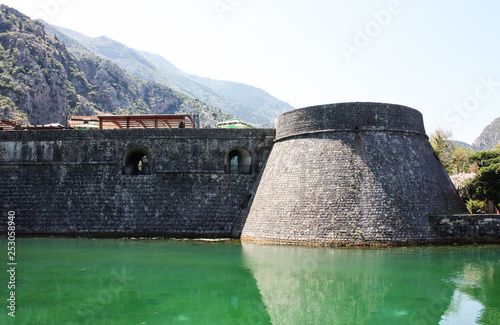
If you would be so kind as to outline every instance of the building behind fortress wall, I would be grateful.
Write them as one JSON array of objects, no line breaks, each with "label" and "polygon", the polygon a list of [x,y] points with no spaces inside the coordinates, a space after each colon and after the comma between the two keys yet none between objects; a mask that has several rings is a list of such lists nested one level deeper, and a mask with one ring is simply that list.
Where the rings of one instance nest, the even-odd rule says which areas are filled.
[{"label": "building behind fortress wall", "polygon": [[[230,237],[241,212],[248,205],[253,188],[269,154],[275,137],[275,129],[222,130],[218,129],[159,129],[155,130],[20,131],[0,132],[0,202],[2,211],[15,211],[18,234],[113,236]],[[239,154],[239,165],[228,168],[229,158]],[[0,231],[6,234],[6,223],[0,223]]]}]

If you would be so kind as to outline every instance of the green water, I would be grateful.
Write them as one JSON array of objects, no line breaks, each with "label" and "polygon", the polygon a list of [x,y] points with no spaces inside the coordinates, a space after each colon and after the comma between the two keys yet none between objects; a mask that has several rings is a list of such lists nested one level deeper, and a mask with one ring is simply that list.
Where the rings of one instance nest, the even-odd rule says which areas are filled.
[{"label": "green water", "polygon": [[1,260],[4,270],[0,278],[0,292],[3,303],[1,307],[0,324],[258,324],[500,324],[500,246],[479,246],[388,248],[379,249],[313,248],[257,245],[235,242],[157,241],[17,238],[16,243],[16,319],[8,316],[7,301],[9,297],[7,265],[7,240],[1,237],[0,241],[5,253]]}]

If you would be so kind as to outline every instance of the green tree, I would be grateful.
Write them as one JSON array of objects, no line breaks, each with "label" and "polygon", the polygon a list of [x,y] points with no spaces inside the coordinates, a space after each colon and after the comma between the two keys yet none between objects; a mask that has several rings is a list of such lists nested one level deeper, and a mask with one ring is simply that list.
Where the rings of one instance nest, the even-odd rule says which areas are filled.
[{"label": "green tree", "polygon": [[452,132],[448,130],[437,129],[430,137],[429,140],[436,154],[450,176],[462,172],[469,172],[470,164],[469,157],[472,153],[469,148],[457,146],[452,139]]},{"label": "green tree", "polygon": [[454,145],[451,161],[450,171],[452,174],[465,173],[469,172],[471,164],[469,158],[473,153],[469,148],[460,146]]},{"label": "green tree", "polygon": [[462,197],[469,200],[492,201],[496,206],[500,205],[500,148],[495,149],[495,150],[483,152],[478,152],[470,156],[469,162],[477,166],[478,170],[476,176],[465,184],[461,192]]},{"label": "green tree", "polygon": [[496,163],[489,166],[480,168],[480,169],[476,177],[476,195],[477,199],[488,200],[492,201],[496,206],[500,205],[500,163]]},{"label": "green tree", "polygon": [[485,213],[487,212],[487,205],[485,201],[473,200],[468,200],[466,203],[466,205],[470,213],[474,214]]}]

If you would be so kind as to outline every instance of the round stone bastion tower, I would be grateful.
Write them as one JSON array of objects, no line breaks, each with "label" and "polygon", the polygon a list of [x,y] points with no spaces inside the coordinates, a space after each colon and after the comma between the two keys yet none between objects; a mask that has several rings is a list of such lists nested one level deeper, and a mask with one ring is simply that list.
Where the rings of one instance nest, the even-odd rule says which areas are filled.
[{"label": "round stone bastion tower", "polygon": [[354,102],[317,106],[294,110],[278,116],[276,120],[276,140],[261,179],[241,235],[241,240],[271,243],[310,245],[396,245],[434,243],[442,242],[429,221],[429,214],[467,213],[466,208],[433,150],[425,133],[422,115],[419,111],[400,105],[377,103]]}]

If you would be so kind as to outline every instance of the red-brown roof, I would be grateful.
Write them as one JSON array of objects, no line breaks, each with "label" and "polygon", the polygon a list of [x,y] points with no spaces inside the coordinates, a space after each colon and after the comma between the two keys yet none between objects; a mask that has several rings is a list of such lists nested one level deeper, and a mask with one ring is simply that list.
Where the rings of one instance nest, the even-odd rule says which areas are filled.
[{"label": "red-brown roof", "polygon": [[6,131],[13,130],[17,130],[21,129],[21,126],[18,124],[12,121],[8,120],[0,120],[0,130],[4,130]]},{"label": "red-brown roof", "polygon": [[104,123],[109,122],[114,124],[121,129],[144,128],[195,128],[195,123],[191,115],[177,115],[155,114],[151,114],[149,115],[101,115],[97,116],[100,124],[100,128],[103,128]]},{"label": "red-brown roof", "polygon": [[[97,126],[99,126],[99,120],[96,114],[91,116],[71,116],[69,120],[68,121],[68,125],[73,128],[73,127],[81,125],[89,124],[93,124]],[[102,129],[116,129],[119,127],[115,124],[110,122],[105,122],[104,121]]]}]

